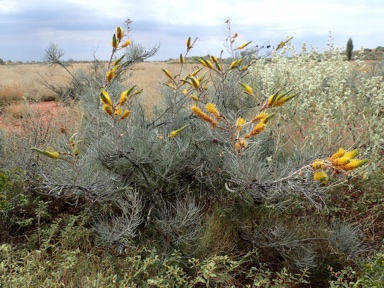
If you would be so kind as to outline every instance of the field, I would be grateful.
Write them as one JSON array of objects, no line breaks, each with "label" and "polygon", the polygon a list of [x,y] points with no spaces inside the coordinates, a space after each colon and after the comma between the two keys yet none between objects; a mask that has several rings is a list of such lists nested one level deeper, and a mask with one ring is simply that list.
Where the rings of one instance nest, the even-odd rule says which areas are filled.
[{"label": "field", "polygon": [[[270,59],[251,61],[250,57],[222,61],[212,56],[195,60],[193,64],[162,62],[138,62],[127,68],[117,65],[108,71],[106,62],[96,69],[93,63],[64,63],[78,85],[72,87],[73,79],[63,68],[44,63],[0,65],[0,173],[0,286],[9,287],[367,287],[382,287],[384,223],[383,201],[384,105],[383,60],[349,61],[338,51],[294,55],[288,43],[285,47]],[[61,96],[45,86],[67,87],[72,94]]]}]

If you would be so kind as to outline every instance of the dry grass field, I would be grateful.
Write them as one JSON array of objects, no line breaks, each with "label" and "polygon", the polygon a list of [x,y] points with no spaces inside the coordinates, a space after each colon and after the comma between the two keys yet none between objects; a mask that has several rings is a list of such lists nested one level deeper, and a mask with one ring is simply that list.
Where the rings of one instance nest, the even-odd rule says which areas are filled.
[{"label": "dry grass field", "polygon": [[[12,125],[16,127],[20,125],[20,119],[27,115],[31,116],[34,113],[43,114],[45,118],[49,114],[53,114],[58,113],[52,110],[66,110],[62,105],[55,103],[48,104],[43,102],[54,99],[55,95],[54,92],[45,87],[42,83],[43,78],[51,84],[65,85],[69,81],[68,74],[63,68],[57,65],[53,66],[45,63],[34,63],[32,64],[22,64],[0,65],[0,72],[1,76],[0,81],[0,127]],[[134,84],[143,89],[142,97],[143,105],[149,110],[161,101],[160,88],[165,77],[162,68],[167,69],[174,75],[178,73],[181,65],[164,62],[142,62],[133,67],[127,81]],[[92,63],[74,63],[67,66],[70,72],[74,73],[78,70],[87,70],[91,68]],[[191,72],[193,68],[192,64],[184,66],[185,72]],[[76,109],[77,116],[80,111]]]}]

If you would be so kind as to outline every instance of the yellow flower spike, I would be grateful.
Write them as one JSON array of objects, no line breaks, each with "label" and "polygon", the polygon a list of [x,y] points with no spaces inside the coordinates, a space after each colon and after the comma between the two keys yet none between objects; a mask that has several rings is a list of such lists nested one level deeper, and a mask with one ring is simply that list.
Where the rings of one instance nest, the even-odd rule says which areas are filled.
[{"label": "yellow flower spike", "polygon": [[163,84],[174,90],[176,89],[174,85],[169,83],[167,83]]},{"label": "yellow flower spike", "polygon": [[107,104],[103,104],[102,108],[104,112],[110,116],[112,116],[114,114],[112,106],[111,106]]},{"label": "yellow flower spike", "polygon": [[186,95],[187,93],[187,89],[184,89],[182,92],[183,95]]},{"label": "yellow flower spike", "polygon": [[113,103],[107,91],[103,88],[101,88],[100,93],[100,98],[101,102],[102,102],[107,105],[109,106],[113,106]]},{"label": "yellow flower spike", "polygon": [[243,65],[241,69],[242,72],[246,71],[248,69],[248,65]]},{"label": "yellow flower spike", "polygon": [[187,76],[187,80],[188,78],[191,82],[194,88],[199,89],[200,89],[200,83],[198,79],[197,79],[193,76]]},{"label": "yellow flower spike", "polygon": [[239,83],[243,88],[244,89],[244,93],[249,94],[247,95],[253,96],[253,91],[252,87],[248,85],[243,83]]},{"label": "yellow flower spike", "polygon": [[212,55],[213,56],[210,56],[211,61],[215,63],[216,65],[218,62],[217,57]]},{"label": "yellow flower spike", "polygon": [[363,165],[368,162],[368,159],[352,159],[350,162],[340,167],[342,169],[347,171],[349,170],[353,170]]},{"label": "yellow flower spike", "polygon": [[120,46],[123,48],[124,48],[130,45],[131,42],[130,39],[126,39],[125,42]]},{"label": "yellow flower spike", "polygon": [[111,70],[109,70],[108,72],[107,70],[106,77],[107,83],[110,83],[112,79],[113,79],[115,75],[115,71]]},{"label": "yellow flower spike", "polygon": [[318,170],[314,172],[313,177],[314,180],[317,181],[321,182],[325,184],[328,180],[329,178],[327,174],[322,170]]},{"label": "yellow flower spike", "polygon": [[263,111],[259,113],[250,121],[253,123],[254,123],[259,120],[266,119],[269,115],[265,112]]},{"label": "yellow flower spike", "polygon": [[210,113],[214,115],[217,119],[220,119],[221,115],[221,114],[216,107],[216,105],[212,103],[207,103],[205,106],[206,110]]},{"label": "yellow flower spike", "polygon": [[137,85],[135,85],[130,88],[124,91],[120,94],[119,105],[121,106],[125,104],[128,99],[129,95],[131,94],[133,90],[136,86]]},{"label": "yellow flower spike", "polygon": [[216,127],[218,124],[218,122],[216,121],[208,115],[201,110],[197,105],[194,105],[190,108],[193,113],[203,120],[209,123],[214,127]]},{"label": "yellow flower spike", "polygon": [[336,166],[341,166],[345,165],[351,161],[351,159],[353,159],[359,154],[359,150],[357,149],[354,150],[345,152],[343,156],[338,158],[331,159],[332,164]]},{"label": "yellow flower spike", "polygon": [[162,70],[166,76],[172,80],[173,80],[173,78],[169,71],[166,69],[162,69]]},{"label": "yellow flower spike", "polygon": [[332,156],[328,159],[334,159],[339,158],[343,156],[344,156],[345,152],[346,152],[343,148],[339,148],[339,149],[336,153],[332,154]]},{"label": "yellow flower spike", "polygon": [[325,163],[323,159],[318,159],[314,160],[311,164],[312,168],[316,170],[324,169],[325,167]]},{"label": "yellow flower spike", "polygon": [[31,150],[32,150],[47,156],[53,159],[60,159],[60,153],[55,151],[51,151],[43,150],[36,148],[31,148]]},{"label": "yellow flower spike", "polygon": [[119,108],[114,111],[114,115],[119,116],[122,114],[123,110],[120,106]]},{"label": "yellow flower spike", "polygon": [[248,42],[243,44],[236,48],[238,50],[239,50],[243,49],[249,45],[252,41],[250,41]]},{"label": "yellow flower spike", "polygon": [[346,156],[350,158],[351,159],[353,159],[357,157],[359,153],[359,149],[353,149],[355,150],[345,152],[344,156]]},{"label": "yellow flower spike", "polygon": [[239,59],[232,61],[231,66],[230,64],[230,69],[233,69],[239,66],[244,59],[242,58],[240,59]]},{"label": "yellow flower spike", "polygon": [[195,76],[204,68],[200,68],[200,69],[194,71],[188,76]]},{"label": "yellow flower spike", "polygon": [[195,58],[195,60],[199,62],[202,65],[207,68],[213,69],[213,66],[211,62],[210,61],[200,57],[199,58]]},{"label": "yellow flower spike", "polygon": [[257,135],[259,134],[265,129],[266,125],[265,123],[261,122],[259,122],[253,129],[251,132],[244,135],[244,139],[245,137],[246,139]]},{"label": "yellow flower spike", "polygon": [[125,110],[124,111],[122,115],[121,114],[120,120],[124,120],[124,119],[128,118],[131,112],[131,111],[127,109]]},{"label": "yellow flower spike", "polygon": [[277,99],[273,105],[273,107],[278,107],[284,104],[285,103],[298,95],[300,94],[298,93],[288,96],[285,96],[278,99]]},{"label": "yellow flower spike", "polygon": [[112,40],[111,44],[113,48],[117,48],[118,46],[118,41],[116,37],[116,34],[114,34]]},{"label": "yellow flower spike", "polygon": [[186,45],[188,50],[189,50],[193,47],[190,45],[192,45],[191,41],[191,37],[188,37],[186,41]]},{"label": "yellow flower spike", "polygon": [[185,60],[182,54],[180,52],[179,61],[182,65],[185,61]]},{"label": "yellow flower spike", "polygon": [[170,138],[174,138],[175,137],[188,126],[190,125],[188,124],[176,130],[171,131],[169,135]]},{"label": "yellow flower spike", "polygon": [[136,90],[134,93],[134,95],[138,95],[142,93],[143,89],[139,89],[141,90]]},{"label": "yellow flower spike", "polygon": [[235,122],[237,132],[238,132],[242,131],[243,127],[244,124],[245,126],[246,121],[243,117],[239,117],[238,119],[237,117],[236,124]]},{"label": "yellow flower spike", "polygon": [[197,95],[192,95],[191,98],[195,101],[199,101],[199,99]]},{"label": "yellow flower spike", "polygon": [[116,30],[115,32],[117,40],[120,41],[124,36],[124,31],[121,27],[117,26],[115,30]]}]

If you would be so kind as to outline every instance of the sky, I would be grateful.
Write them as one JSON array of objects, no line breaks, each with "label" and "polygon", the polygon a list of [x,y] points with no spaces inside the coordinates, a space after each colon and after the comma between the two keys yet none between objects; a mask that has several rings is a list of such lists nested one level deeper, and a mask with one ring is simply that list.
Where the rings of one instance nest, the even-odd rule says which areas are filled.
[{"label": "sky", "polygon": [[160,51],[149,61],[167,60],[185,53],[185,42],[188,37],[199,38],[190,52],[190,56],[219,55],[223,49],[226,57],[225,39],[228,35],[225,22],[230,17],[232,35],[238,33],[237,41],[239,45],[252,40],[252,45],[260,45],[269,44],[274,46],[289,36],[293,36],[292,43],[299,49],[303,43],[324,49],[331,34],[335,47],[345,47],[347,40],[352,37],[354,49],[384,47],[384,0],[378,0],[304,0],[146,0],[0,0],[0,58],[6,61],[43,61],[44,51],[52,42],[66,52],[62,60],[91,60],[95,57],[100,60],[107,60],[111,52],[110,42],[116,26],[124,26],[125,19],[132,20],[130,38],[148,49],[160,43]]}]

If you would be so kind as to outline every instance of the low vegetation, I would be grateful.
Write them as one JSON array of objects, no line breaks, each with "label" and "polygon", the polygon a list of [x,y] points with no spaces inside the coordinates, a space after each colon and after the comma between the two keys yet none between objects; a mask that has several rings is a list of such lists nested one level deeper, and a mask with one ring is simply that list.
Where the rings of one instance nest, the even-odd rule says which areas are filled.
[{"label": "low vegetation", "polygon": [[[70,73],[70,81],[58,86],[45,82],[66,103],[68,112],[82,110],[76,121],[67,116],[58,117],[59,122],[23,119],[24,134],[0,130],[0,220],[3,228],[0,233],[0,285],[7,287],[382,287],[384,267],[382,245],[384,216],[382,210],[384,123],[384,86],[381,61],[369,66],[362,60],[346,61],[346,56],[330,42],[328,49],[321,51],[304,45],[297,53],[287,37],[265,56],[250,43],[237,43],[238,34],[231,32],[231,22],[227,20],[229,60],[219,56],[193,57],[194,65],[185,63],[199,41],[187,38],[185,52],[179,55],[176,69],[156,64],[161,74],[157,86],[139,85],[132,76],[140,71],[138,63],[156,53],[158,46],[146,52],[130,38],[130,20],[124,28],[118,27],[112,35],[110,60],[106,64],[95,61],[88,69]],[[60,59],[62,51],[52,44],[46,51],[46,59],[66,70]]]}]

